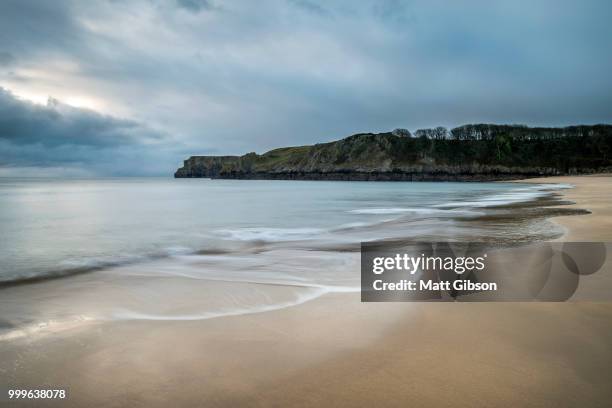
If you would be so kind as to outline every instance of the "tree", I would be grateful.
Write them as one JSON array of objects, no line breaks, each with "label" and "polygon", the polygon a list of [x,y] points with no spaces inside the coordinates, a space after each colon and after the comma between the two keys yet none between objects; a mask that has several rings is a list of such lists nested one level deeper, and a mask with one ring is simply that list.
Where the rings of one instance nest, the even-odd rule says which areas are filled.
[{"label": "tree", "polygon": [[441,126],[434,128],[432,134],[432,138],[436,140],[444,140],[448,138],[449,133],[447,129],[444,127]]},{"label": "tree", "polygon": [[402,128],[397,128],[392,131],[393,136],[394,135],[400,137],[412,137],[412,135],[410,131],[406,129]]},{"label": "tree", "polygon": [[497,135],[494,140],[497,156],[498,161],[502,160],[511,154],[512,149],[511,148],[510,140],[506,136]]}]

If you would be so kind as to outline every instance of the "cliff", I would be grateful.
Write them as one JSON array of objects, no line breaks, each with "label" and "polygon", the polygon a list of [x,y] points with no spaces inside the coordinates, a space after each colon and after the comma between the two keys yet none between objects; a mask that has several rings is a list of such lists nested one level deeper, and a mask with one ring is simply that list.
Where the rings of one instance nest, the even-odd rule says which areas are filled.
[{"label": "cliff", "polygon": [[600,172],[612,169],[609,153],[612,149],[612,125],[580,126],[561,128],[528,128],[524,126],[482,125],[467,125],[448,131],[441,127],[431,130],[418,130],[415,138],[408,133],[357,134],[338,141],[307,146],[279,148],[262,154],[251,153],[241,156],[193,156],[184,161],[184,165],[176,171],[175,178],[196,177],[237,179],[362,180],[499,180],[541,176]]}]

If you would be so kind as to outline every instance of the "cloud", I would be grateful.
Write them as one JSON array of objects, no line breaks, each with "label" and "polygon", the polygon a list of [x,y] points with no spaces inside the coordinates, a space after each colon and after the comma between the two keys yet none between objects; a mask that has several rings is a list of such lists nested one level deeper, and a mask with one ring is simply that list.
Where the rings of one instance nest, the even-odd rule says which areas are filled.
[{"label": "cloud", "polygon": [[181,7],[188,10],[192,12],[199,12],[204,9],[209,9],[213,6],[211,4],[208,0],[177,0],[177,4]]},{"label": "cloud", "polygon": [[[64,101],[86,100],[102,119],[64,118],[53,125],[56,143],[66,139],[57,132],[69,120],[73,129],[96,122],[113,134],[109,137],[102,130],[89,137],[87,149],[113,150],[111,145],[120,139],[122,149],[147,149],[151,136],[144,128],[153,129],[172,138],[154,164],[170,175],[183,154],[236,154],[276,147],[327,141],[360,131],[381,131],[401,127],[412,129],[441,125],[449,127],[472,122],[524,123],[531,125],[561,125],[612,121],[612,54],[608,52],[612,3],[602,0],[543,0],[526,5],[516,1],[368,0],[361,1],[275,0],[248,1],[146,0],[96,2],[7,0],[0,2],[0,38],[12,39],[1,44],[0,51],[9,56],[9,65],[0,63],[0,86],[31,99],[44,100],[48,94]],[[49,113],[31,113],[34,121]]]},{"label": "cloud", "polygon": [[7,66],[12,64],[15,62],[15,58],[11,53],[5,52],[1,52],[0,50],[0,66]]},{"label": "cloud", "polygon": [[313,1],[307,0],[287,0],[296,6],[305,10],[309,12],[324,16],[329,14],[329,11],[321,5]]},{"label": "cloud", "polygon": [[137,174],[154,174],[159,171],[154,162],[147,163],[147,159],[154,159],[158,154],[157,150],[166,151],[170,149],[168,136],[131,120],[120,119],[88,110],[71,107],[51,98],[46,105],[39,105],[19,99],[7,90],[0,88],[0,166],[6,171],[10,168],[29,168],[38,166],[45,168],[61,168],[66,167],[76,173],[83,172],[90,174],[121,174],[133,172]]},{"label": "cloud", "polygon": [[16,145],[37,144],[47,147],[68,146],[107,147],[122,146],[158,141],[163,137],[158,133],[150,131],[134,121],[114,118],[89,110],[76,108],[66,105],[55,99],[49,98],[47,105],[42,106],[18,99],[8,91],[0,88],[0,140],[4,140]]}]

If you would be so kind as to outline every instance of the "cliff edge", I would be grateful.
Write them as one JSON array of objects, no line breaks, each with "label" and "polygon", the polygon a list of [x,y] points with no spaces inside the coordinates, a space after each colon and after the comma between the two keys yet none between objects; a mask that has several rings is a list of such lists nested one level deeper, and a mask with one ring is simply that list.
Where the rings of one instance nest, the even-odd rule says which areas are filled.
[{"label": "cliff edge", "polygon": [[525,126],[491,125],[464,125],[447,132],[444,128],[417,131],[414,138],[408,131],[400,132],[356,134],[337,141],[307,146],[278,148],[262,154],[251,153],[241,156],[191,156],[175,174],[175,178],[269,179],[310,180],[458,180],[469,181],[502,180],[541,176],[603,172],[612,169],[609,154],[612,150],[612,125],[578,126],[563,128],[529,128]]}]

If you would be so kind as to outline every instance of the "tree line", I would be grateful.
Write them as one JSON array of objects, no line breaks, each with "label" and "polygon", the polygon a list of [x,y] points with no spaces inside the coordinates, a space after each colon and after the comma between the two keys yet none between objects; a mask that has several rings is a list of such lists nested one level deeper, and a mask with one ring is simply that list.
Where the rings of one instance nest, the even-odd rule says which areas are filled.
[{"label": "tree line", "polygon": [[[419,129],[414,133],[414,137],[419,138],[425,138],[435,140],[479,140],[490,141],[500,137],[509,138],[515,140],[551,140],[570,137],[576,137],[580,138],[601,136],[606,137],[612,136],[612,125],[581,125],[556,128],[548,127],[529,127],[525,125],[470,124],[466,124],[449,130],[441,126],[433,128]],[[412,136],[408,130],[404,129],[396,129],[393,133],[399,136]]]},{"label": "tree line", "polygon": [[567,172],[571,169],[608,167],[612,165],[612,125],[574,126],[560,128],[530,127],[518,125],[470,124],[454,128],[450,131],[443,127],[428,129],[418,129],[412,137],[397,139],[402,149],[402,156],[414,160],[430,158],[439,163],[455,164],[468,163],[513,166],[551,166]]}]

